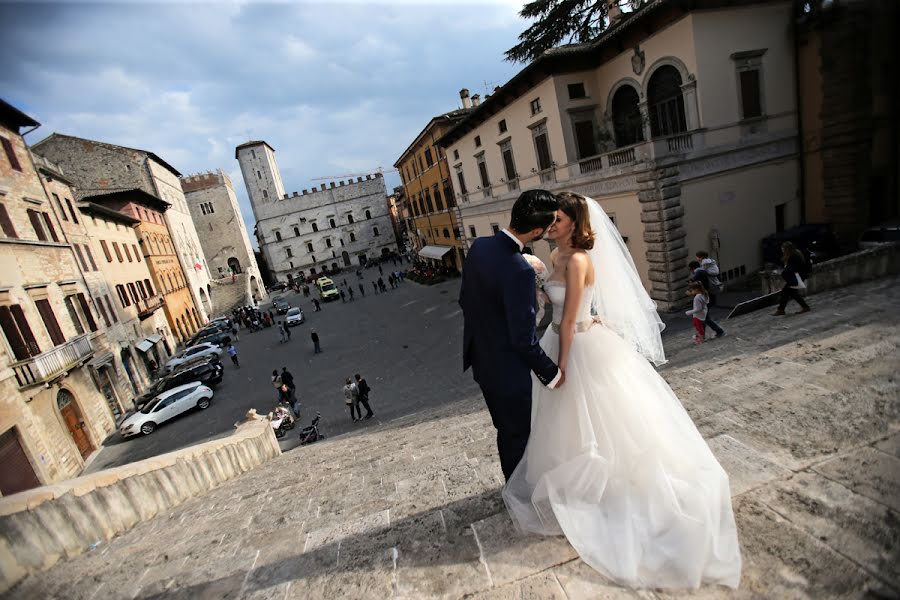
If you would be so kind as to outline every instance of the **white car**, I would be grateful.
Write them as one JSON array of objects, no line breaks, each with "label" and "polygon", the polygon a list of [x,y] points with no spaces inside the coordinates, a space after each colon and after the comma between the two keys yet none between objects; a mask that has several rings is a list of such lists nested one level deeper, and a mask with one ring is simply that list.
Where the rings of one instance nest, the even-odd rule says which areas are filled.
[{"label": "white car", "polygon": [[287,326],[291,326],[301,324],[305,321],[304,315],[302,311],[299,307],[292,307],[287,311],[285,320]]},{"label": "white car", "polygon": [[120,426],[119,431],[123,437],[129,437],[139,434],[148,435],[154,431],[158,425],[175,417],[195,407],[202,409],[208,408],[214,392],[208,387],[197,382],[192,382],[164,392],[149,402],[139,411],[126,418]]},{"label": "white car", "polygon": [[208,356],[213,355],[220,356],[223,351],[219,346],[213,343],[206,342],[187,348],[179,355],[169,360],[165,365],[166,374],[172,371],[178,366],[204,356]]}]

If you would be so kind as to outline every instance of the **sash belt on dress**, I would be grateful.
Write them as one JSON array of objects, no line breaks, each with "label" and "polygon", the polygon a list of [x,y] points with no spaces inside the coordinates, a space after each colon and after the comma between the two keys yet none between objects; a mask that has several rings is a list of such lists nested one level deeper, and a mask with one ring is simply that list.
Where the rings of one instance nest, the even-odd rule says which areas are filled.
[{"label": "sash belt on dress", "polygon": [[[586,321],[577,322],[575,325],[575,331],[576,333],[588,331],[595,322],[594,320],[584,320]],[[551,323],[551,327],[554,332],[558,334],[560,333],[560,325],[557,323]]]}]

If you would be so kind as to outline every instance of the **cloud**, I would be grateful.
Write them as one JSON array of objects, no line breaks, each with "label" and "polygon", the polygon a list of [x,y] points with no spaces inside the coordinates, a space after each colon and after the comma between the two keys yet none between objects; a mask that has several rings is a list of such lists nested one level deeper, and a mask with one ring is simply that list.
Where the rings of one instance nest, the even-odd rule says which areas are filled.
[{"label": "cloud", "polygon": [[[458,90],[463,87],[481,93],[509,79],[519,68],[501,59],[525,25],[517,16],[521,3],[508,0],[488,2],[461,0],[444,3],[400,0],[379,5],[357,2],[263,2],[251,1],[81,4],[75,2],[16,4],[0,3],[0,20],[6,25],[0,47],[0,86],[7,101],[44,123],[28,140],[33,143],[55,131],[151,150],[185,174],[221,168],[231,175],[251,237],[254,223],[233,147],[250,139],[264,139],[275,148],[287,192],[311,188],[316,177],[388,169],[432,116],[459,107]],[[400,182],[395,173],[386,176],[388,191]],[[460,18],[461,9],[478,18]]]}]

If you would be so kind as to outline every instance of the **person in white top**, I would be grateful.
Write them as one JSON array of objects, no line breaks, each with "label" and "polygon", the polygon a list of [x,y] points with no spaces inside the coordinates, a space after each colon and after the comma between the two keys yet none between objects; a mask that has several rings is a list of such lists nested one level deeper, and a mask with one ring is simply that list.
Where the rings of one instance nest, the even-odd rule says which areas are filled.
[{"label": "person in white top", "polygon": [[693,296],[693,304],[691,310],[686,311],[686,315],[691,316],[696,333],[693,338],[696,345],[702,344],[705,340],[705,322],[708,314],[709,296],[701,282],[693,282],[688,285],[687,295]]}]

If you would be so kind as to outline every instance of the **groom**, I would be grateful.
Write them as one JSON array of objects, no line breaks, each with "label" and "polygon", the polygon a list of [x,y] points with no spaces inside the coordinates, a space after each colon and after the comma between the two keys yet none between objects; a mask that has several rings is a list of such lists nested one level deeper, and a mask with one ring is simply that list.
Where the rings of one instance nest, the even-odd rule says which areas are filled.
[{"label": "groom", "polygon": [[522,457],[530,434],[532,371],[543,385],[553,388],[563,384],[564,374],[539,346],[535,328],[536,305],[535,272],[520,254],[525,244],[541,239],[555,219],[559,203],[550,191],[530,190],[521,194],[513,207],[509,227],[491,237],[476,239],[465,261],[459,302],[464,314],[464,337],[463,360],[464,371],[472,366],[474,379],[480,386],[497,432],[497,443],[503,474],[508,481]]}]

